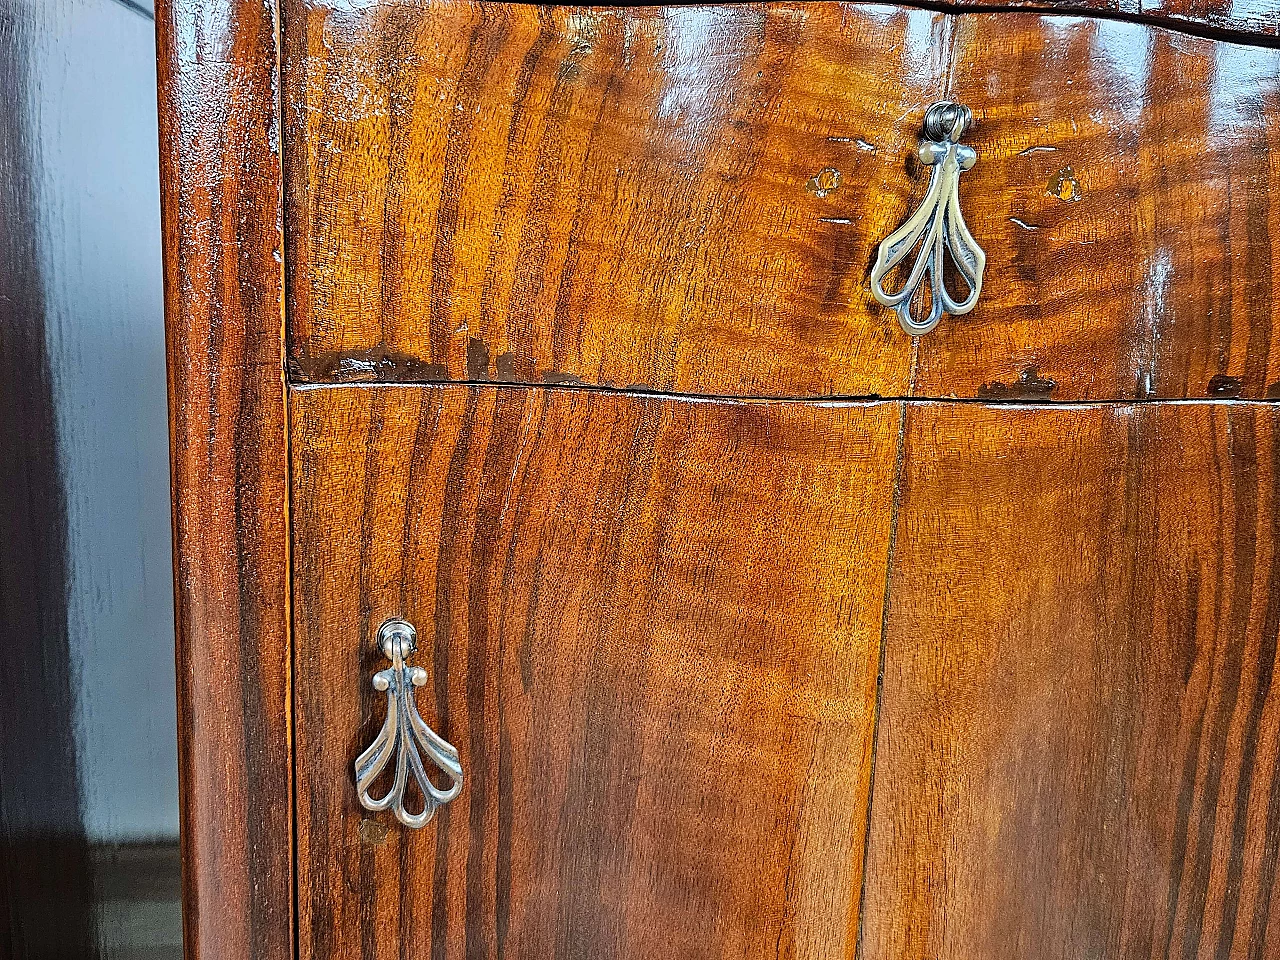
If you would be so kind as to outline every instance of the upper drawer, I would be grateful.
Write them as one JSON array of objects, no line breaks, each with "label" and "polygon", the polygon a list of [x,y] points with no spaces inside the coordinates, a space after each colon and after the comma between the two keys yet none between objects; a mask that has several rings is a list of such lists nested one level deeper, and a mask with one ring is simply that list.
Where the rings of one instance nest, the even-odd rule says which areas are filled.
[{"label": "upper drawer", "polygon": [[[1280,395],[1280,347],[1275,299],[1280,247],[1280,51],[1205,39],[1131,22],[1012,13],[951,15],[899,7],[818,3],[651,8],[572,8],[444,0],[315,4],[285,3],[286,167],[290,365],[296,380],[477,380],[564,381],[729,395],[1033,396],[1043,399]],[[929,172],[915,157],[924,108],[943,97],[970,105],[977,120],[965,138],[980,159],[960,180],[961,209],[988,262],[978,308],[913,341],[872,297],[867,279],[877,246],[922,200]]]}]

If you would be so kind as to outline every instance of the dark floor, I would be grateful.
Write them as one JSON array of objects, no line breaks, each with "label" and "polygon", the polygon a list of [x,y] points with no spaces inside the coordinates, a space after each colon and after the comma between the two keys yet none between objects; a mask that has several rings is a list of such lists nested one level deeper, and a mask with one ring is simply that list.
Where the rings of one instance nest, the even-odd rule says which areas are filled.
[{"label": "dark floor", "polygon": [[96,928],[102,960],[181,960],[182,945],[180,855],[176,843],[97,847],[91,848],[96,909]]}]

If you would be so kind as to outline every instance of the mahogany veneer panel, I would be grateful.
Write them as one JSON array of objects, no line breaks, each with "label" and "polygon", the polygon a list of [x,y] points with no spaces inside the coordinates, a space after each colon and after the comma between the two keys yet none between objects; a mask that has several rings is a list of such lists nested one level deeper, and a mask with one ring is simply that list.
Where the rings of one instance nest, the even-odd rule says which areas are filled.
[{"label": "mahogany veneer panel", "polygon": [[921,339],[915,394],[926,396],[1027,396],[1041,399],[1276,396],[1280,389],[1280,51],[1214,41],[1126,22],[1016,15],[958,17],[955,24],[953,96],[978,111],[971,141],[981,160],[962,180],[963,210],[987,255],[987,272],[978,309]]},{"label": "mahogany veneer panel", "polygon": [[1140,3],[1142,15],[1166,21],[1171,25],[1185,26],[1191,28],[1204,27],[1255,35],[1262,40],[1280,36],[1280,3],[1275,0],[1148,0]]},{"label": "mahogany veneer panel", "polygon": [[168,356],[178,658],[179,764],[184,891],[184,954],[187,960],[292,960],[293,899],[289,684],[287,466],[282,316],[281,176],[275,86],[276,17],[271,3],[260,0],[159,0],[156,11],[166,329]]},{"label": "mahogany veneer panel", "polygon": [[1275,0],[1025,0],[962,0],[954,5],[960,7],[1019,7],[1027,10],[1060,13],[1077,12],[1086,15],[1106,15],[1141,18],[1175,28],[1198,31],[1258,42],[1269,42],[1280,33],[1280,4]]},{"label": "mahogany veneer panel", "polygon": [[892,313],[875,307],[864,279],[876,243],[896,225],[918,185],[903,162],[916,148],[920,111],[944,86],[944,57],[930,40],[945,16],[893,7],[844,7],[830,3],[610,9],[433,0],[429,3],[370,4],[356,13],[309,3],[292,4],[285,23],[292,353],[296,376],[307,380],[414,379],[582,380],[589,383],[729,394],[904,394],[913,350]]},{"label": "mahogany veneer panel", "polygon": [[1280,411],[1267,405],[1197,404],[1039,408],[910,405],[892,573],[868,860],[863,947],[866,960],[981,960],[1185,957],[1257,960],[1276,955],[1280,900],[1274,896],[1280,828],[1280,699],[1272,686],[1280,627],[1280,442]]},{"label": "mahogany veneer panel", "polygon": [[[653,8],[573,8],[436,0],[343,8],[294,2],[285,37],[293,372],[298,380],[546,380],[730,395],[1030,396],[1057,399],[1264,395],[1280,392],[1274,298],[1280,252],[1280,168],[1271,156],[1280,133],[1280,50],[1201,39],[1142,24],[1014,13],[945,15],[897,7],[816,3]],[[982,299],[973,315],[947,321],[920,342],[920,369],[912,380],[913,343],[869,296],[868,269],[876,246],[923,195],[925,172],[913,158],[925,106],[949,94],[975,109],[979,164],[962,179],[962,206],[989,263]]]},{"label": "mahogany veneer panel", "polygon": [[[781,955],[812,958],[851,957],[857,925],[874,705],[900,406],[893,404],[719,403],[520,388],[375,387],[302,389],[293,393],[300,957],[700,958]],[[417,661],[432,673],[417,697],[427,722],[458,746],[468,779],[463,791],[426,829],[411,832],[360,810],[350,765],[382,721],[386,699],[369,685],[382,660],[372,641],[380,622],[402,614],[420,627]]]}]

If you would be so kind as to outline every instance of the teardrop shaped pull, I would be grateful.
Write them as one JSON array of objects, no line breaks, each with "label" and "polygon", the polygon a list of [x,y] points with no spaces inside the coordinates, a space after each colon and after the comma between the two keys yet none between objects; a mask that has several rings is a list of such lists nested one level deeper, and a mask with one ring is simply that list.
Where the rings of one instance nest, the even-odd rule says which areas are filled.
[{"label": "teardrop shaped pull", "polygon": [[[920,162],[932,169],[928,189],[918,209],[880,244],[870,278],[872,294],[879,303],[895,309],[904,330],[915,337],[934,329],[945,312],[955,317],[973,311],[980,295],[986,256],[969,231],[960,209],[958,188],[960,174],[977,163],[977,152],[958,142],[972,122],[972,111],[962,105],[943,100],[930,106],[925,114],[924,134],[919,147]],[[902,289],[893,294],[885,291],[882,282],[889,272],[907,260],[913,250],[919,250]],[[945,289],[944,262],[948,254],[969,290],[963,300],[957,300]],[[922,319],[912,315],[912,303],[923,281],[929,283],[929,311]]]},{"label": "teardrop shaped pull", "polygon": [[[409,667],[406,662],[416,649],[416,630],[409,622],[391,618],[381,625],[378,638],[380,649],[391,662],[391,667],[375,674],[372,681],[374,689],[387,694],[387,714],[380,733],[354,763],[358,798],[364,808],[376,812],[390,809],[401,823],[411,828],[420,828],[430,821],[438,807],[454,799],[462,789],[463,773],[457,749],[439,736],[423,721],[416,708],[413,689],[426,684],[429,675],[422,667]],[[411,774],[423,797],[423,809],[413,813],[405,806],[406,794]],[[391,762],[395,764],[392,785],[382,797],[375,797],[372,792],[374,783]],[[447,785],[441,788],[431,781],[423,756],[446,777]]]}]

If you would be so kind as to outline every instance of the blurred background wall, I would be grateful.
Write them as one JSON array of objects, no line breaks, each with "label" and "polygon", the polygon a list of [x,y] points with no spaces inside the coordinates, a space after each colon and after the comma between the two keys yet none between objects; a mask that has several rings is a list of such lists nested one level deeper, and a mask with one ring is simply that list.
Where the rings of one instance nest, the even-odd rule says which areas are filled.
[{"label": "blurred background wall", "polygon": [[180,955],[171,562],[152,0],[0,0],[0,957],[174,958]]}]

